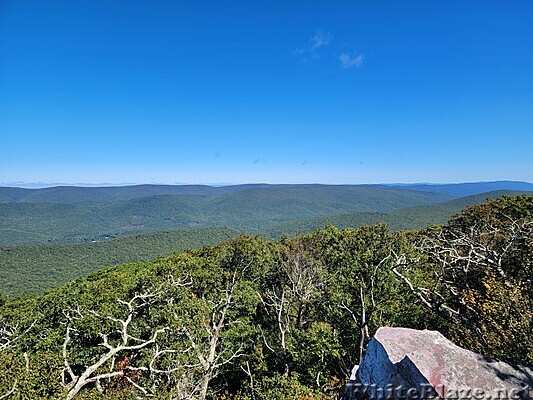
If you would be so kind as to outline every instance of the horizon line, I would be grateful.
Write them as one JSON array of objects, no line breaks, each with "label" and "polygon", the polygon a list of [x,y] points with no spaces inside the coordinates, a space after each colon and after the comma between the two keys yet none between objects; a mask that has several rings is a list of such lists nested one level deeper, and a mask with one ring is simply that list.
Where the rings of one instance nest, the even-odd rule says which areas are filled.
[{"label": "horizon line", "polygon": [[295,186],[300,185],[345,186],[402,186],[425,185],[451,185],[468,184],[491,183],[503,183],[501,182],[516,183],[533,184],[533,182],[518,180],[506,179],[502,180],[461,181],[443,182],[431,182],[427,181],[419,182],[389,182],[367,183],[322,183],[318,182],[298,183],[279,183],[257,182],[233,183],[220,182],[214,183],[180,183],[176,182],[172,183],[134,183],[130,182],[116,183],[85,183],[79,182],[75,183],[59,182],[52,182],[48,183],[42,182],[0,182],[0,187],[8,188],[37,189],[64,187],[78,187],[82,188],[113,187],[150,186],[202,186],[219,187],[234,186],[257,185],[282,186],[287,185]]}]

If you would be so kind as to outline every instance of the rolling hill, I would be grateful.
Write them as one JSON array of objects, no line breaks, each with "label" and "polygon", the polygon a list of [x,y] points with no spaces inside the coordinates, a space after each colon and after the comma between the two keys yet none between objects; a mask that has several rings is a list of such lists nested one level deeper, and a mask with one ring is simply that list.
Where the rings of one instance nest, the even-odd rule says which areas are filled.
[{"label": "rolling hill", "polygon": [[410,184],[398,186],[396,185],[386,185],[390,187],[402,187],[422,191],[447,194],[456,197],[463,197],[495,191],[503,190],[507,190],[523,192],[529,192],[533,191],[533,184],[531,183],[519,181],[494,181],[490,182],[473,182],[449,184]]},{"label": "rolling hill", "polygon": [[225,228],[200,228],[166,232],[153,232],[100,241],[92,243],[70,244],[22,245],[0,247],[0,293],[10,296],[25,294],[37,294],[54,287],[88,274],[105,266],[148,260],[178,252],[210,245],[214,245],[237,236],[239,232]]},{"label": "rolling hill", "polygon": [[[112,202],[153,196],[174,195],[218,196],[227,193],[239,192],[254,189],[275,189],[320,187],[325,186],[308,184],[296,185],[285,184],[275,185],[258,183],[260,184],[250,184],[219,186],[197,185],[148,185],[115,186],[95,187],[60,186],[32,189],[17,187],[0,187],[0,203],[22,202],[27,203],[68,203],[91,202]],[[479,182],[448,184],[399,184],[377,185],[342,185],[349,187],[383,187],[401,189],[408,189],[427,192],[447,194],[453,197],[463,197],[498,190],[533,191],[533,184],[519,181],[496,181],[492,182]]]},{"label": "rolling hill", "polygon": [[390,188],[370,186],[293,185],[262,187],[224,193],[216,196],[194,195],[159,195],[112,202],[50,203],[36,203],[20,202],[0,204],[0,245],[39,243],[81,242],[152,231],[171,230],[198,227],[225,226],[243,231],[252,232],[269,226],[286,222],[347,213],[368,212],[388,212],[407,207],[433,204],[449,200],[454,197],[445,194],[417,191],[404,188]]},{"label": "rolling hill", "polygon": [[[167,255],[174,252],[218,243],[238,235],[239,231],[226,228],[209,227],[172,231],[150,232],[91,242],[63,244],[33,244],[0,246],[0,292],[9,296],[38,293],[106,266],[145,260]],[[518,195],[524,192],[508,191],[496,191],[452,200],[436,204],[400,208],[389,212],[363,211],[351,213],[337,213],[313,218],[295,219],[253,230],[252,222],[260,213],[249,212],[257,202],[264,202],[268,206],[261,211],[263,216],[272,216],[276,210],[273,205],[284,206],[285,213],[296,212],[307,204],[301,200],[301,188],[289,195],[278,187],[279,191],[268,190],[268,196],[260,191],[249,197],[237,194],[219,199],[212,199],[203,206],[213,216],[214,221],[231,217],[228,210],[239,208],[248,212],[245,216],[250,224],[248,231],[272,238],[279,238],[285,234],[294,235],[310,232],[329,223],[341,228],[386,222],[392,230],[419,229],[435,224],[444,224],[453,216],[468,206],[506,195]],[[195,196],[158,196],[139,199],[135,201],[119,202],[121,210],[131,216],[149,210],[154,211],[158,207],[159,216],[164,215],[171,216],[176,210],[176,204],[180,204],[182,215],[189,215],[194,209]],[[9,204],[13,206],[30,208],[35,210],[35,222],[38,222],[39,212],[53,213],[58,222],[63,222],[62,228],[67,229],[72,221],[68,215],[61,219],[65,210],[76,210],[80,221],[87,216],[87,205],[100,211],[101,203],[81,204]],[[348,192],[334,197],[324,196],[320,211],[325,211],[324,204],[329,204],[332,210],[341,209],[348,204],[362,208],[366,204],[354,202]],[[278,196],[286,196],[281,204],[273,200]],[[315,191],[307,194],[317,196],[321,193],[315,187]],[[120,222],[120,215],[114,221],[109,213],[110,222]],[[385,202],[381,206],[385,209],[390,206]],[[103,204],[113,210],[112,204]],[[45,230],[46,225],[39,228]],[[179,198],[182,203],[176,203]]]},{"label": "rolling hill", "polygon": [[91,202],[112,202],[153,196],[170,195],[198,195],[203,196],[214,195],[270,186],[266,184],[257,184],[222,186],[218,187],[203,185],[145,185],[98,187],[59,186],[35,189],[30,189],[15,187],[0,187],[0,203],[24,202],[27,203],[68,203]]},{"label": "rolling hill", "polygon": [[437,204],[402,208],[389,213],[367,212],[346,213],[302,220],[291,221],[271,226],[259,231],[264,236],[272,238],[278,238],[283,234],[294,235],[310,232],[315,229],[324,227],[325,224],[330,223],[339,228],[356,227],[384,222],[393,230],[407,230],[422,229],[428,226],[447,223],[452,216],[459,213],[468,206],[482,203],[488,199],[493,199],[505,196],[514,196],[531,192],[501,190],[464,197]]}]

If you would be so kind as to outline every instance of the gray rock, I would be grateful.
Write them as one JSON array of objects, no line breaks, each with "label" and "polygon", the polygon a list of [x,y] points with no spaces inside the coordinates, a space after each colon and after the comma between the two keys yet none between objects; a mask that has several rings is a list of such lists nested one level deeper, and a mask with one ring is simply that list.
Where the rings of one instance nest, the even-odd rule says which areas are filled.
[{"label": "gray rock", "polygon": [[421,331],[404,328],[393,328],[383,327],[378,330],[369,344],[363,360],[348,385],[344,399],[368,399],[401,398],[408,399],[431,398],[491,400],[498,399],[533,399],[533,369],[521,366],[514,366],[489,359],[455,345],[438,332],[425,330]]}]

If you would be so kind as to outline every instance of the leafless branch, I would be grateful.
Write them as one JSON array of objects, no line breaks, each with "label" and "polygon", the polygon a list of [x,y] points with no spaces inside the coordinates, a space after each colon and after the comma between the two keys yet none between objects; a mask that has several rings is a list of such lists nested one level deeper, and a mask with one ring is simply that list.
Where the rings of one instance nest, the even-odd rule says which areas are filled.
[{"label": "leafless branch", "polygon": [[[147,396],[148,391],[138,383],[132,380],[126,372],[143,369],[132,367],[127,365],[120,369],[113,371],[115,364],[115,360],[118,355],[126,355],[143,349],[156,344],[159,336],[170,328],[166,327],[155,330],[148,339],[135,338],[130,332],[131,324],[138,309],[146,306],[154,302],[159,293],[138,294],[128,301],[117,299],[118,303],[127,309],[126,318],[122,319],[107,315],[103,315],[91,309],[85,314],[79,309],[65,311],[68,321],[62,353],[63,353],[64,367],[62,375],[62,383],[68,389],[67,400],[74,398],[83,387],[94,382],[100,390],[102,380],[115,377],[122,377],[134,387]],[[98,334],[102,339],[100,346],[104,347],[107,351],[103,354],[92,364],[87,366],[81,374],[76,375],[69,362],[68,355],[68,347],[72,340],[71,334],[77,331],[71,326],[75,321],[85,318],[87,314],[113,322],[119,327],[120,339],[117,344],[112,344],[109,340],[110,332]],[[111,365],[110,372],[99,372],[103,366],[109,363]],[[163,351],[159,351],[154,357],[159,357]],[[69,376],[69,382],[65,376],[66,372]]]},{"label": "leafless branch", "polygon": [[6,393],[2,395],[0,395],[0,399],[5,399],[12,395],[16,390],[17,388],[18,380],[15,380],[15,381],[11,389]]},{"label": "leafless branch", "polygon": [[[21,331],[20,324],[9,325],[3,322],[0,326],[0,352],[8,349],[14,347],[16,342],[29,332],[34,326],[37,320],[34,320],[29,327]],[[0,399],[5,399],[12,395],[17,389],[18,379],[15,379],[12,387],[7,393],[0,395]],[[26,373],[30,372],[29,371],[29,360],[28,356],[26,352],[24,352],[23,355],[25,362]]]}]

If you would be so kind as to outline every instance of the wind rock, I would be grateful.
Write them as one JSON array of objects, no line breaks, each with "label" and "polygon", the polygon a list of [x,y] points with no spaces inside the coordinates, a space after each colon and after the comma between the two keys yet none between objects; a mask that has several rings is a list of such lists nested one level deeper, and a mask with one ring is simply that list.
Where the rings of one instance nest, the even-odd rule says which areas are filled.
[{"label": "wind rock", "polygon": [[491,400],[498,399],[533,399],[533,369],[521,366],[514,366],[489,359],[455,345],[437,331],[382,327],[377,332],[369,344],[362,362],[351,378],[343,398],[344,400],[397,398],[398,399],[413,399],[430,398]]}]

